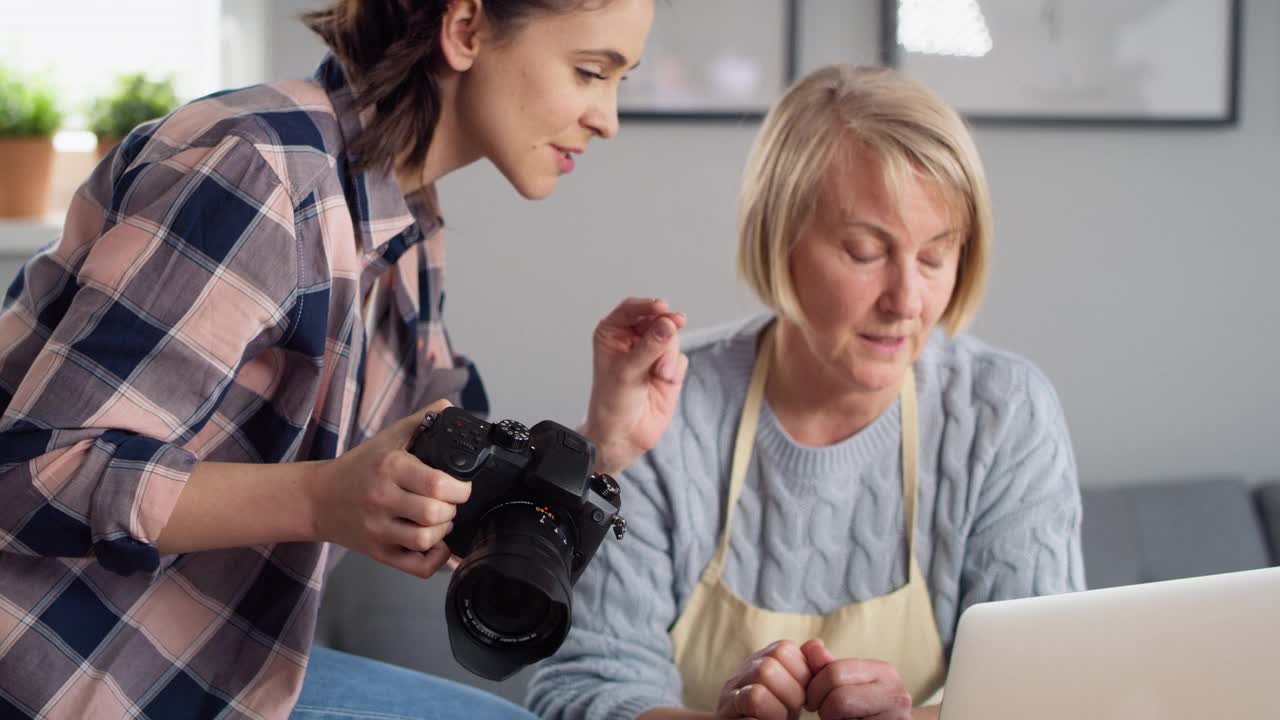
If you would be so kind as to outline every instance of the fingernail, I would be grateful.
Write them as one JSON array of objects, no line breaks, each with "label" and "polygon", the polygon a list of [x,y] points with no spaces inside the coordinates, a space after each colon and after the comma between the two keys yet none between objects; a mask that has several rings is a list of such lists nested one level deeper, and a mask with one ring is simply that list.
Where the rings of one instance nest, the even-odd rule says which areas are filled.
[{"label": "fingernail", "polygon": [[660,340],[666,340],[670,338],[672,333],[672,329],[668,323],[660,319],[654,323],[653,330],[654,336]]}]

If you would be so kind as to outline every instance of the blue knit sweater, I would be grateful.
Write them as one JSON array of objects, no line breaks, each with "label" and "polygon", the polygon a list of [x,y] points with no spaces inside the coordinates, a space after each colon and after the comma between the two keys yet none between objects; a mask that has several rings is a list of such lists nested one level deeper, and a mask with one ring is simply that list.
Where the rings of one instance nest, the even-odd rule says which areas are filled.
[{"label": "blue knit sweater", "polygon": [[[949,653],[960,612],[974,603],[1084,589],[1080,534],[1081,512],[1075,465],[1063,411],[1047,378],[1026,360],[966,336],[948,338],[938,330],[915,365],[920,412],[920,476],[916,552],[932,598],[937,628]],[[572,630],[559,652],[538,666],[530,681],[528,704],[540,716],[557,719],[631,718],[653,707],[681,705],[681,683],[668,634],[714,552],[723,521],[734,438],[753,364],[756,335],[770,318],[757,317],[687,339],[690,366],[677,413],[657,448],[632,465],[620,478],[629,533],[621,543],[608,537],[575,589]],[[907,571],[900,454],[900,410],[897,402],[862,431],[829,447],[803,446],[790,438],[764,403],[752,459],[735,515],[723,578],[731,591],[755,605],[777,611],[824,614],[848,604],[885,594],[905,584]]]}]

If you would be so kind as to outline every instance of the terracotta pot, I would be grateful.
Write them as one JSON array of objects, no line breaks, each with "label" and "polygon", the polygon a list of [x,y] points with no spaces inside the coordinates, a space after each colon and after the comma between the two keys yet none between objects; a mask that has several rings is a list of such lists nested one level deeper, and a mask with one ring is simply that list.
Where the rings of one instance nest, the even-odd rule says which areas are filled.
[{"label": "terracotta pot", "polygon": [[40,218],[47,212],[52,180],[54,149],[51,137],[2,137],[0,141],[0,218]]},{"label": "terracotta pot", "polygon": [[97,136],[96,156],[99,161],[105,157],[115,146],[121,142],[123,138],[118,136]]}]

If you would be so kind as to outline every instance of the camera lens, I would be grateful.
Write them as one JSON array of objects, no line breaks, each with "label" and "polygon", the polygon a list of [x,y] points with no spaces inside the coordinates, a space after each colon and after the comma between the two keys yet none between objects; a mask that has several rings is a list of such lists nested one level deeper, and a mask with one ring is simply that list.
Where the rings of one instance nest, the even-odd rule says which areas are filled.
[{"label": "camera lens", "polygon": [[471,590],[472,608],[477,621],[498,635],[508,638],[519,638],[535,633],[551,613],[551,603],[548,597],[534,586],[520,580],[485,571]]},{"label": "camera lens", "polygon": [[554,653],[567,635],[571,614],[571,561],[575,540],[570,523],[553,509],[526,501],[514,501],[493,507],[480,521],[470,554],[454,573],[447,593],[446,610],[453,653],[460,664],[479,675],[499,681],[520,668]]}]

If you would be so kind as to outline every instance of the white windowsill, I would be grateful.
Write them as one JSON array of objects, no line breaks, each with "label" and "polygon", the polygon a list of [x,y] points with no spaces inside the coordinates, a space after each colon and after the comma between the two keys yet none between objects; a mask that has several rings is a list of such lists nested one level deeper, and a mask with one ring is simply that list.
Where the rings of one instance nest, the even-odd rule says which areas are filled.
[{"label": "white windowsill", "polygon": [[26,259],[58,237],[62,230],[60,218],[48,217],[44,219],[22,220],[0,219],[0,259]]}]

